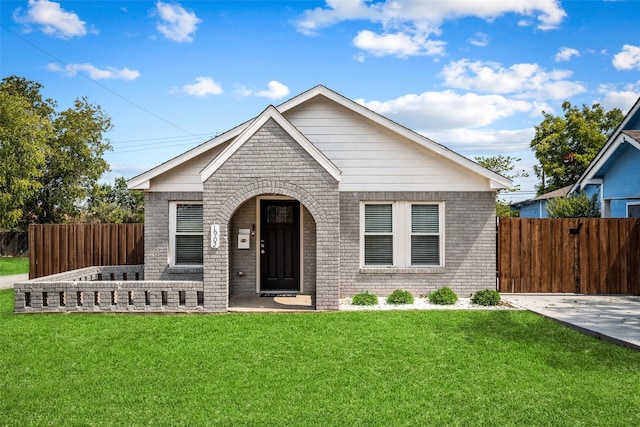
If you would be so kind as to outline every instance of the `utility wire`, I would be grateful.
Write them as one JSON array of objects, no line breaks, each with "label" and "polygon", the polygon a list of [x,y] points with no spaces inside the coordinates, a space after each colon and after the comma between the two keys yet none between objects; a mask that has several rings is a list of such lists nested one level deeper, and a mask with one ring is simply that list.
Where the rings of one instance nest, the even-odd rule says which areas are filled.
[{"label": "utility wire", "polygon": [[[111,141],[111,144],[125,144],[139,142],[145,143],[151,141],[172,140],[176,140],[191,139],[191,137],[179,136],[171,136],[169,137],[164,137],[150,138],[130,140]],[[201,134],[196,136],[199,138],[205,137],[207,138],[211,138],[211,134]],[[168,142],[170,141],[165,141]]]},{"label": "utility wire", "polygon": [[120,150],[116,149],[108,153],[105,153],[105,155],[116,155],[120,154],[140,151],[144,151],[148,150],[152,148],[157,149],[161,149],[177,147],[184,146],[193,145],[195,142],[190,142],[188,143],[175,144],[165,145],[155,145],[154,147],[136,148]]},{"label": "utility wire", "polygon": [[121,95],[103,84],[93,79],[81,71],[73,69],[69,64],[52,54],[10,29],[4,25],[0,24],[0,27],[7,31],[39,51],[52,58],[56,61],[80,75],[91,81],[105,90],[110,93],[137,108],[165,123],[181,131],[194,137],[198,137],[198,136],[187,130],[173,123],[154,113],[142,106]]}]

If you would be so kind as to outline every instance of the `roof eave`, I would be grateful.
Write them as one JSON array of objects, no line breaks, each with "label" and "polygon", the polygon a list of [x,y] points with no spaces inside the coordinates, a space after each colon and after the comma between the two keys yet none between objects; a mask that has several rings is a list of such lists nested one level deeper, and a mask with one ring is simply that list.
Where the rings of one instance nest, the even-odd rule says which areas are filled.
[{"label": "roof eave", "polygon": [[143,173],[129,179],[127,183],[129,189],[140,190],[148,190],[150,187],[150,181],[154,178],[170,170],[175,167],[192,159],[234,138],[244,130],[251,122],[251,120],[241,124],[230,130],[213,138],[208,140],[197,146]]}]

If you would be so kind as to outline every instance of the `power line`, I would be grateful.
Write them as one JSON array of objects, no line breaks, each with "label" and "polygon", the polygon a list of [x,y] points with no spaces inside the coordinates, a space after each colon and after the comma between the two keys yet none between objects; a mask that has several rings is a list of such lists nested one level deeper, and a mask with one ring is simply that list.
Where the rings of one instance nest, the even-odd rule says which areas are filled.
[{"label": "power line", "polygon": [[[185,133],[195,137],[199,137],[198,136],[183,128],[169,121],[123,96],[99,82],[93,79],[81,71],[74,69],[75,72],[85,78],[99,86],[108,92],[137,108],[165,123]],[[0,27],[7,31],[31,46],[68,68],[73,69],[69,64],[30,41],[2,24],[0,24]]]},{"label": "power line", "polygon": [[[112,145],[113,144],[126,144],[130,143],[139,142],[145,143],[151,141],[171,140],[175,140],[192,139],[192,137],[178,136],[172,136],[170,137],[164,137],[150,138],[130,140],[110,141]],[[211,138],[211,134],[201,134],[199,135],[195,135],[199,138]]]},{"label": "power line", "polygon": [[104,154],[107,155],[116,155],[120,154],[140,151],[144,151],[152,149],[161,149],[177,147],[190,145],[199,144],[199,142],[190,142],[186,143],[177,144],[163,145],[157,145],[153,147],[135,148],[123,150],[115,150]]},{"label": "power line", "polygon": [[187,137],[177,138],[173,140],[155,141],[150,139],[146,141],[154,141],[137,144],[132,144],[118,145],[110,142],[114,149],[125,149],[142,147],[149,146],[156,146],[160,144],[176,144],[185,142],[194,143],[202,143],[202,140],[200,138]]}]

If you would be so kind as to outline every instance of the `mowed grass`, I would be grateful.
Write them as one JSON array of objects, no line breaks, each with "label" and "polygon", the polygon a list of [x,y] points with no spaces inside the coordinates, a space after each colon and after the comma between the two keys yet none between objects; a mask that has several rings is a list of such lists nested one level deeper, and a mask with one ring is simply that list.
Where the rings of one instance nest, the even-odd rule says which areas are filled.
[{"label": "mowed grass", "polygon": [[536,315],[519,311],[418,311],[203,315],[13,315],[12,290],[0,291],[0,425],[29,425],[260,425],[279,426],[516,425],[625,426],[640,425],[640,353],[588,337]]},{"label": "mowed grass", "polygon": [[29,257],[0,257],[0,276],[14,275],[18,274],[29,273]]}]

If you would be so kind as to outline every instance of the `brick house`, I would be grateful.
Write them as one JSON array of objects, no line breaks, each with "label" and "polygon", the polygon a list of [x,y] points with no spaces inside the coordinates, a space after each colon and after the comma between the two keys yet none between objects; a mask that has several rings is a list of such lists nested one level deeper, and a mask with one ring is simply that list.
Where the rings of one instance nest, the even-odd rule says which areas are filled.
[{"label": "brick house", "polygon": [[446,285],[464,297],[480,289],[496,287],[495,198],[497,190],[511,187],[511,181],[323,86],[317,86],[276,107],[268,106],[260,115],[128,181],[131,189],[145,191],[145,280],[203,280],[205,311],[226,311],[230,295],[287,292],[314,296],[317,310],[337,310],[340,298],[366,290],[384,296],[396,289],[405,289],[417,296]]}]

